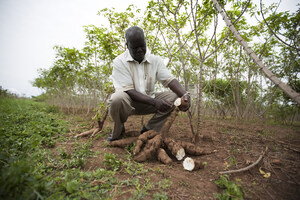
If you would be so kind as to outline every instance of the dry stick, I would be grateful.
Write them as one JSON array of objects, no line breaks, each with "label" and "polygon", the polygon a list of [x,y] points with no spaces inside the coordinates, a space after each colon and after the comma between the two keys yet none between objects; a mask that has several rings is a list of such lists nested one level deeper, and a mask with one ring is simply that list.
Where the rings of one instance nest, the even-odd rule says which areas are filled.
[{"label": "dry stick", "polygon": [[92,134],[95,129],[96,128],[93,128],[89,130],[81,133],[75,136],[76,138],[79,137],[84,137],[89,135]]},{"label": "dry stick", "polygon": [[227,171],[219,172],[219,174],[227,174],[234,173],[243,172],[248,170],[252,168],[258,164],[261,160],[267,151],[268,149],[268,147],[266,147],[265,151],[261,154],[257,160],[257,161],[250,165],[244,168],[239,169],[235,170],[231,170]]},{"label": "dry stick", "polygon": [[91,135],[91,137],[93,137],[102,130],[104,123],[108,115],[108,108],[107,108],[104,115],[102,119],[98,119],[97,124],[98,122],[98,127],[90,129],[91,130],[86,131],[75,136],[75,138],[89,136],[87,135]]},{"label": "dry stick", "polygon": [[108,109],[107,107],[104,115],[102,119],[98,119],[97,124],[98,122],[98,128],[96,128],[96,130],[92,133],[91,137],[93,137],[102,130],[104,123],[108,115]]},{"label": "dry stick", "polygon": [[97,123],[98,121],[98,127],[101,131],[102,130],[104,123],[108,115],[108,109],[107,107],[104,115],[102,119],[98,119]]}]

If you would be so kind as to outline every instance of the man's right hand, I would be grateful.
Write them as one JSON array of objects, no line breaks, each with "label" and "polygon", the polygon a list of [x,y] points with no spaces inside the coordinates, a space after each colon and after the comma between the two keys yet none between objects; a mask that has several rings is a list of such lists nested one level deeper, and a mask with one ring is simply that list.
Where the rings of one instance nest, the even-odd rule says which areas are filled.
[{"label": "man's right hand", "polygon": [[157,110],[162,112],[166,112],[167,111],[173,106],[172,103],[166,100],[160,99],[154,99],[154,105]]}]

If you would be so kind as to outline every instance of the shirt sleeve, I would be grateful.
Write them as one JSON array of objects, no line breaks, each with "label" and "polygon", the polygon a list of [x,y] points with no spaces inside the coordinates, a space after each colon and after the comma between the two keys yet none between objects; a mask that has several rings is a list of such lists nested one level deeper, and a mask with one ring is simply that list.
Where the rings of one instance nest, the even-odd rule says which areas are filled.
[{"label": "shirt sleeve", "polygon": [[170,82],[174,79],[175,79],[171,73],[167,68],[164,63],[162,59],[159,56],[158,60],[158,64],[157,62],[158,66],[157,73],[156,77],[157,75],[157,80],[162,83],[164,87],[167,87]]},{"label": "shirt sleeve", "polygon": [[134,89],[133,81],[132,78],[131,74],[130,69],[123,64],[120,59],[115,59],[113,62],[113,67],[112,74],[113,84],[116,91],[127,91],[133,89]]}]

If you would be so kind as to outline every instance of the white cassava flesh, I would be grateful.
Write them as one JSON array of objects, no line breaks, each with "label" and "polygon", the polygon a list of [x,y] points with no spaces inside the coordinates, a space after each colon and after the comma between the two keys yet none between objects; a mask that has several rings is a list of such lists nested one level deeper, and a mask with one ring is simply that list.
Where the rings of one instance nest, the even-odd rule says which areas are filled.
[{"label": "white cassava flesh", "polygon": [[195,163],[193,159],[189,157],[185,158],[183,162],[183,166],[185,170],[192,171],[195,167]]},{"label": "white cassava flesh", "polygon": [[179,160],[182,160],[185,156],[185,150],[182,148],[180,148],[179,151],[178,150],[176,156],[177,160],[181,161]]},{"label": "white cassava flesh", "polygon": [[183,162],[183,166],[185,170],[192,171],[197,170],[203,168],[204,168],[205,164],[206,165],[204,161],[203,163],[197,160],[195,160],[189,157],[187,157]]},{"label": "white cassava flesh", "polygon": [[174,105],[178,107],[179,106],[181,105],[181,98],[177,98],[174,103]]}]

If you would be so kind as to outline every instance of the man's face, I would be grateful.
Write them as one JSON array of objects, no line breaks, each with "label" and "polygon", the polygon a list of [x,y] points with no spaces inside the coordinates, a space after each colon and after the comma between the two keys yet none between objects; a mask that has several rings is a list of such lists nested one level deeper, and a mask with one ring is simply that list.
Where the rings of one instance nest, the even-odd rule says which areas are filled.
[{"label": "man's face", "polygon": [[137,38],[130,40],[127,42],[127,46],[131,56],[132,56],[132,58],[140,63],[142,62],[146,53],[146,43],[144,38]]}]

